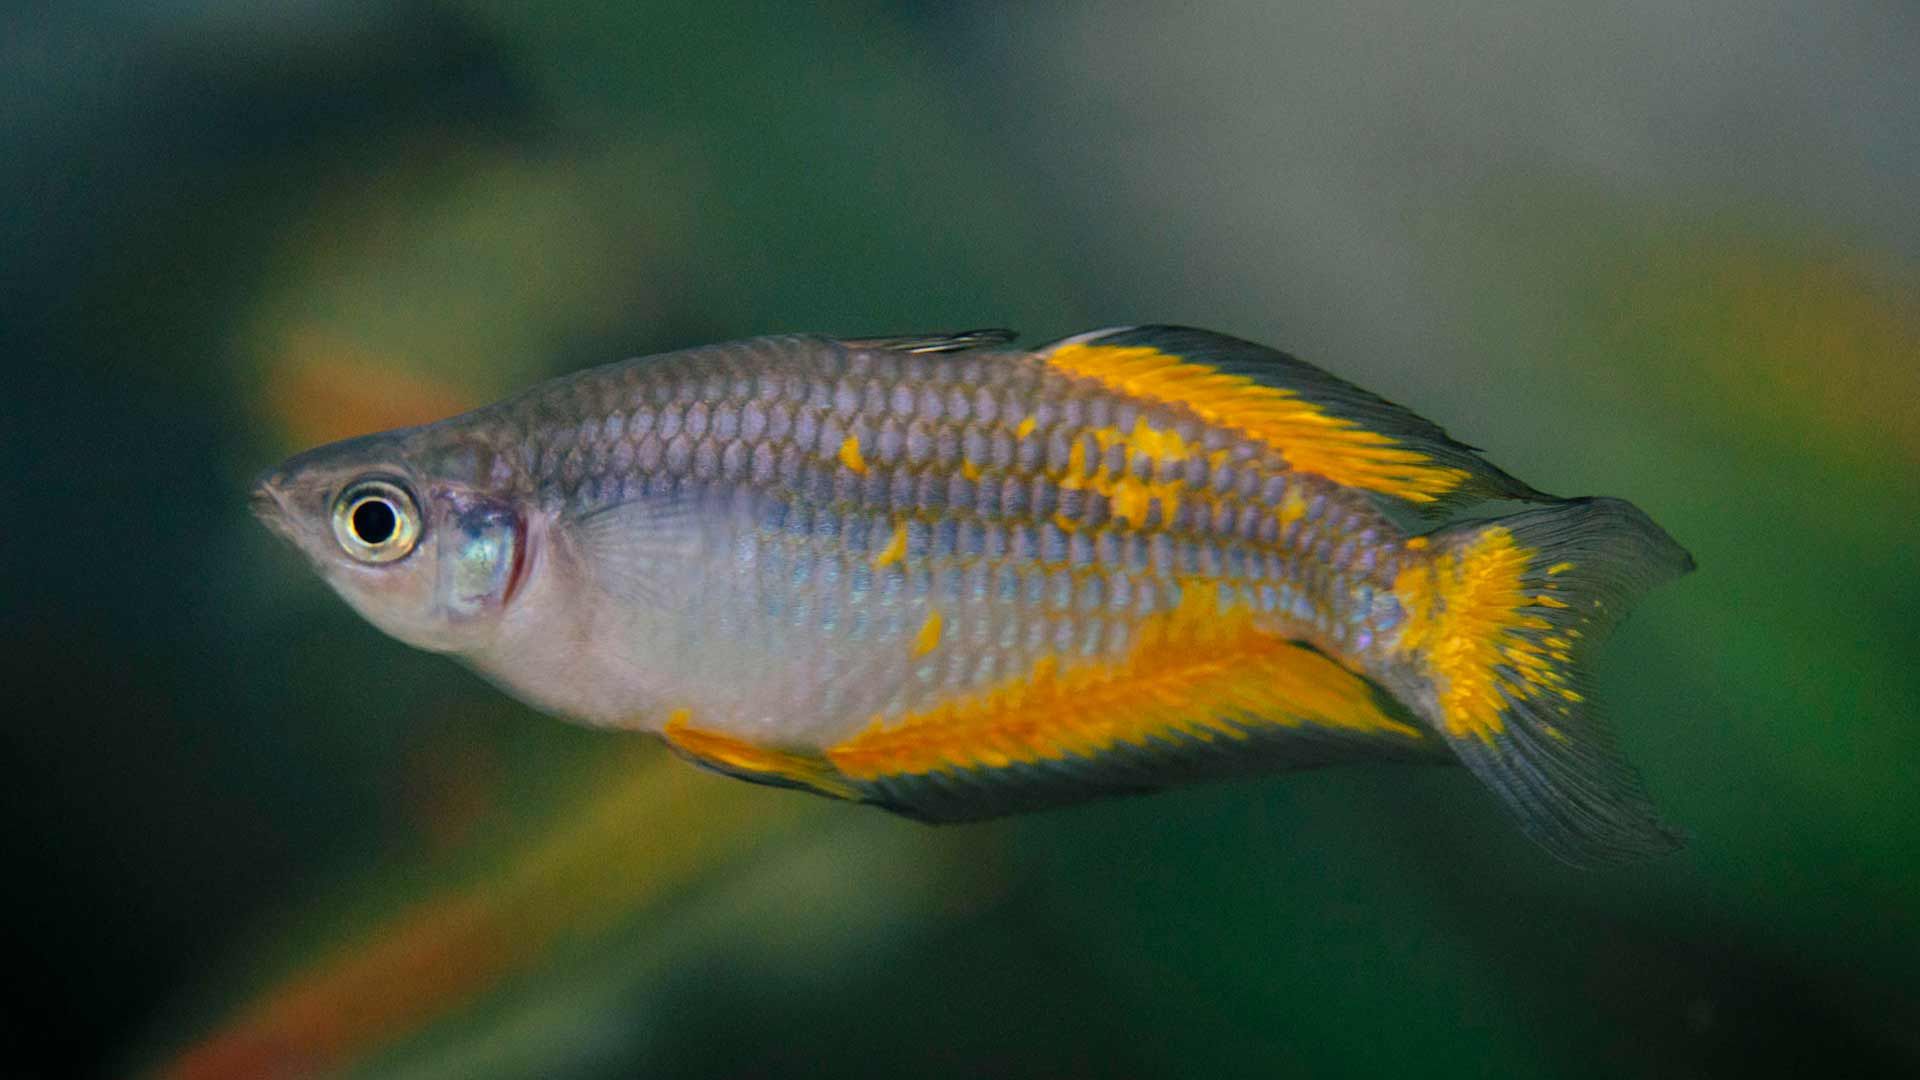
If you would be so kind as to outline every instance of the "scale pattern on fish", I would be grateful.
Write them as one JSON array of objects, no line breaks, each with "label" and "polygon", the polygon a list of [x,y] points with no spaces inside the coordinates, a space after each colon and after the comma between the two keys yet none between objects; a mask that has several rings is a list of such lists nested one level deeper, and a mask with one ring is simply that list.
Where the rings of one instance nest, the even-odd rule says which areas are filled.
[{"label": "scale pattern on fish", "polygon": [[[296,456],[260,481],[253,505],[367,619],[402,641],[454,655],[535,706],[590,723],[657,732],[687,759],[734,776],[869,803],[932,822],[976,819],[1198,780],[1365,759],[1459,760],[1501,797],[1529,834],[1570,863],[1606,866],[1677,846],[1592,711],[1589,654],[1642,591],[1691,569],[1690,557],[1637,508],[1616,499],[1557,499],[1516,480],[1424,420],[1293,357],[1221,334],[1164,326],[1102,330],[1021,352],[1001,330],[847,341],[815,336],[767,337],[639,358],[555,379],[495,405],[434,424],[349,440]],[[1536,504],[1511,515],[1428,527],[1488,499]]]}]

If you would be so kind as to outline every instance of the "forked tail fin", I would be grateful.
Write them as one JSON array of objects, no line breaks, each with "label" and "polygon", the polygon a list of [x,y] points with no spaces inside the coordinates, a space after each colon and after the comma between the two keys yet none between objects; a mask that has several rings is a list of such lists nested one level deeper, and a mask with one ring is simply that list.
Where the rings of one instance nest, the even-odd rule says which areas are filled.
[{"label": "forked tail fin", "polygon": [[1645,591],[1693,569],[1693,559],[1641,511],[1623,500],[1578,499],[1497,519],[1449,527],[1426,539],[1428,555],[1399,573],[1394,590],[1406,615],[1397,645],[1423,679],[1409,700],[1469,768],[1501,797],[1529,835],[1569,864],[1594,867],[1624,863],[1671,851],[1682,844],[1679,834],[1659,820],[1634,769],[1619,755],[1591,700],[1588,673],[1592,656],[1615,624]]}]

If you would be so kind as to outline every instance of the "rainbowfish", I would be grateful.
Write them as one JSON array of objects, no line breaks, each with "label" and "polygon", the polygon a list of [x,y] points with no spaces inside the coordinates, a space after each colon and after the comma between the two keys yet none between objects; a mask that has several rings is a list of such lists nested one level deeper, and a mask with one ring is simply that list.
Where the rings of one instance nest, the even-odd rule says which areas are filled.
[{"label": "rainbowfish", "polygon": [[[1100,330],[1019,352],[1005,330],[854,340],[769,336],[628,360],[545,382],[497,404],[437,423],[351,439],[296,456],[260,480],[252,504],[364,618],[403,643],[453,655],[532,706],[594,725],[655,732],[686,759],[733,777],[867,803],[928,822],[967,821],[1204,780],[1364,759],[1459,761],[1496,794],[1533,839],[1574,865],[1618,864],[1679,846],[1593,711],[1589,658],[1642,592],[1692,569],[1692,558],[1640,510],[1615,498],[1556,499],[1520,482],[1414,414],[1283,353],[1205,330],[1149,326]],[[1440,523],[1490,499],[1536,504],[1506,516]]]}]

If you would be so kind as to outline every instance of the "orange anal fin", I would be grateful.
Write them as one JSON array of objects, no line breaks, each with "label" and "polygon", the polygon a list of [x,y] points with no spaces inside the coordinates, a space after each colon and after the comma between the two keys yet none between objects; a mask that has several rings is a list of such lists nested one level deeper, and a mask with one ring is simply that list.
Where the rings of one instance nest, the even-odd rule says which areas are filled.
[{"label": "orange anal fin", "polygon": [[838,775],[832,764],[819,757],[792,751],[764,747],[734,736],[698,728],[683,711],[671,718],[661,733],[671,749],[691,762],[724,775],[766,785],[795,788],[842,799],[859,799],[858,791]]},{"label": "orange anal fin", "polygon": [[1192,780],[1273,771],[1355,756],[1374,746],[1391,753],[1426,749],[1426,734],[1365,680],[1315,650],[1258,630],[1243,615],[1172,612],[1144,628],[1138,646],[1119,662],[1064,666],[1049,656],[1020,679],[895,720],[876,718],[862,733],[825,751],[827,759],[870,800],[919,817],[941,820],[984,818],[1106,794],[1150,790]]}]

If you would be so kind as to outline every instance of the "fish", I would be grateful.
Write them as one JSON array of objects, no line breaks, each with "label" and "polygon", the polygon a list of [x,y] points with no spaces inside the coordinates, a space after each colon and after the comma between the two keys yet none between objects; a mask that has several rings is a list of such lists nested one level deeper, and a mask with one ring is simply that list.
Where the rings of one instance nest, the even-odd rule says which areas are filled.
[{"label": "fish", "polygon": [[534,708],[590,725],[656,734],[686,760],[728,776],[874,806],[928,823],[975,821],[1186,784],[1348,762],[1416,761],[1464,764],[1543,848],[1576,867],[1614,867],[1675,850],[1684,834],[1662,820],[1592,701],[1595,650],[1643,593],[1694,568],[1691,556],[1643,512],[1620,498],[1556,498],[1512,477],[1429,421],[1291,355],[1217,332],[1153,325],[1094,330],[1026,351],[1003,329],[871,338],[774,335],[635,358],[556,378],[456,418],[344,440],[299,454],[261,476],[251,506],[364,619],[405,644],[454,657]]}]

